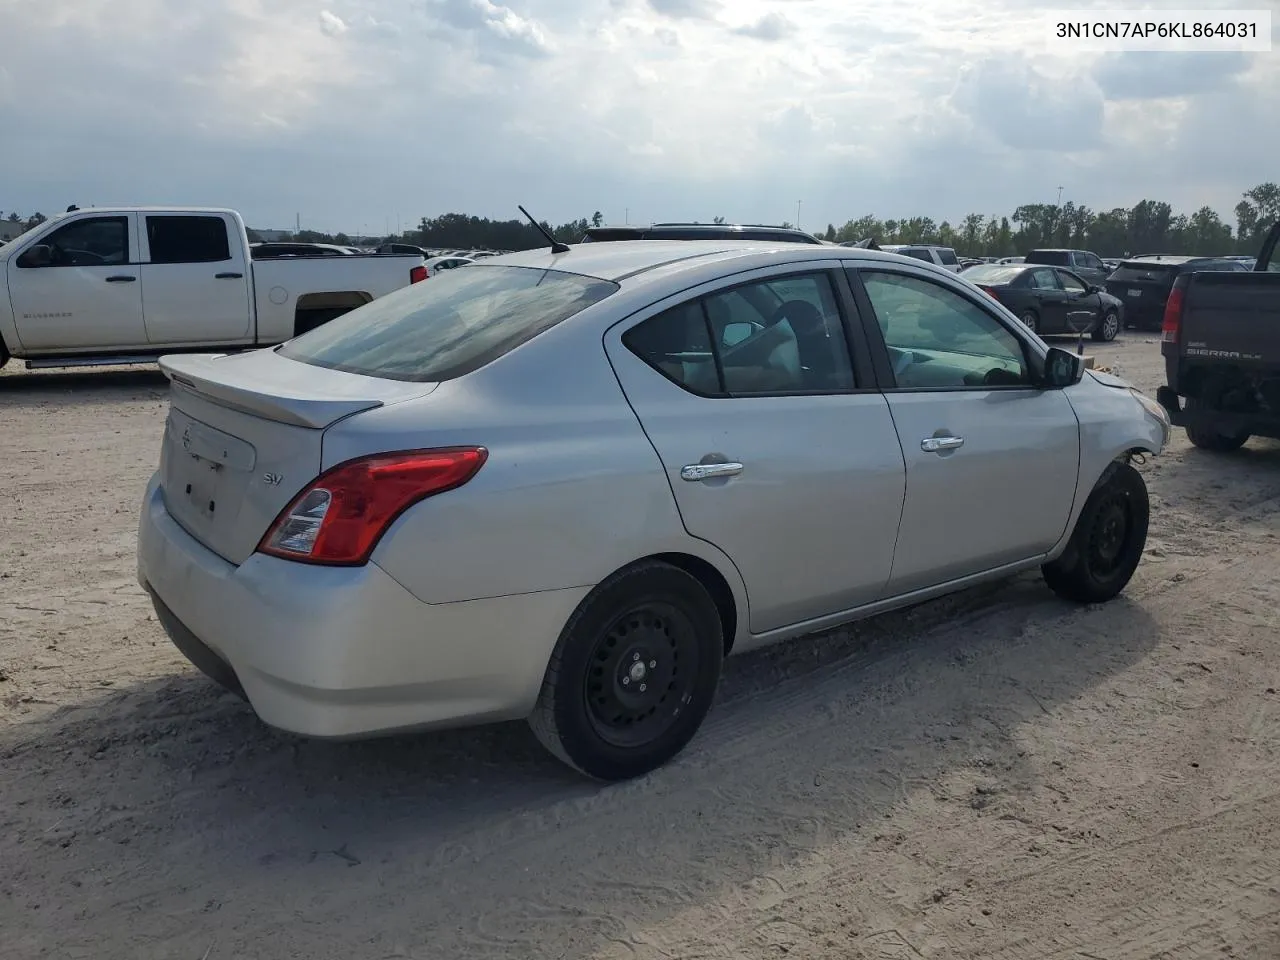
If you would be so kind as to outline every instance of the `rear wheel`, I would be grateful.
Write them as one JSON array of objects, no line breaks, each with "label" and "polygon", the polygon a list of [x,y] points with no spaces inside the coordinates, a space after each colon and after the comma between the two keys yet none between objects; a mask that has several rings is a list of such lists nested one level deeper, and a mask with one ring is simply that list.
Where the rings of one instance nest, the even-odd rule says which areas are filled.
[{"label": "rear wheel", "polygon": [[9,354],[3,340],[0,340],[0,368],[3,368],[7,363],[10,358]]},{"label": "rear wheel", "polygon": [[1038,333],[1038,316],[1034,311],[1026,310],[1021,314],[1019,319],[1031,332]]},{"label": "rear wheel", "polygon": [[724,646],[720,617],[712,597],[697,579],[680,569],[655,560],[621,571],[600,584],[582,603],[566,625],[552,655],[530,724],[536,736],[553,755],[588,776],[609,782],[644,775],[677,755],[695,735],[712,703],[721,670]]},{"label": "rear wheel", "polygon": [[1096,341],[1109,342],[1114,341],[1120,329],[1119,315],[1114,311],[1107,311],[1091,333],[1091,337]]},{"label": "rear wheel", "polygon": [[[1232,452],[1243,446],[1251,438],[1249,433],[1225,434],[1221,433],[1208,426],[1186,426],[1185,431],[1189,440],[1198,448],[1214,452]],[[1188,397],[1185,401],[1185,409],[1189,412],[1199,406],[1194,398]]]},{"label": "rear wheel", "polygon": [[1138,566],[1146,542],[1149,519],[1149,497],[1143,477],[1130,465],[1117,463],[1111,467],[1091,493],[1083,508],[1066,550],[1060,558],[1041,567],[1046,584],[1061,597],[1080,603],[1099,603],[1112,599],[1124,589]]}]

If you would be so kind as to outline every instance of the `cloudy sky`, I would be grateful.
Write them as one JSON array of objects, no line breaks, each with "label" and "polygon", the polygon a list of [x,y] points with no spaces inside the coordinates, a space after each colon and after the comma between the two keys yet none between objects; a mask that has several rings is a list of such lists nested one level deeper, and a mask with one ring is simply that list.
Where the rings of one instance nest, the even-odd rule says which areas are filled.
[{"label": "cloudy sky", "polygon": [[[1188,210],[1209,203],[1229,219],[1242,190],[1280,174],[1280,44],[1270,53],[1089,53],[1047,36],[1046,11],[1091,6],[1017,0],[383,0],[0,0],[0,210],[53,212],[69,204],[150,203],[234,206],[256,227],[303,227],[374,232],[451,210],[509,219],[519,202],[555,223],[601,211],[609,222],[673,219],[792,220],[811,230],[866,214],[956,219],[971,211],[1005,214],[1021,203],[1072,200],[1102,209],[1154,197]],[[1277,7],[1276,0],[1226,3],[1198,0],[1197,8]],[[1107,5],[1182,9],[1177,2]]]}]

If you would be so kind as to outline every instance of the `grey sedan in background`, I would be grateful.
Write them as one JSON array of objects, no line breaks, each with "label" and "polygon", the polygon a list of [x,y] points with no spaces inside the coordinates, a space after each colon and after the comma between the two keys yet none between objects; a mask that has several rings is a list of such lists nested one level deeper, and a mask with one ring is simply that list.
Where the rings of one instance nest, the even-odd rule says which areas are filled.
[{"label": "grey sedan in background", "polygon": [[137,572],[173,642],[204,672],[247,698],[264,722],[304,735],[341,738],[525,717],[551,752],[589,776],[610,781],[646,773],[679,753],[699,729],[717,688],[723,657],[1037,567],[1057,594],[1085,604],[1109,600],[1125,587],[1141,558],[1148,524],[1147,488],[1129,458],[1163,450],[1170,429],[1162,408],[1124,383],[1046,345],[1004,308],[950,272],[912,259],[857,248],[717,240],[613,242],[493,257],[381,298],[279,347],[234,355],[164,357],[172,395],[159,466],[142,503]]}]

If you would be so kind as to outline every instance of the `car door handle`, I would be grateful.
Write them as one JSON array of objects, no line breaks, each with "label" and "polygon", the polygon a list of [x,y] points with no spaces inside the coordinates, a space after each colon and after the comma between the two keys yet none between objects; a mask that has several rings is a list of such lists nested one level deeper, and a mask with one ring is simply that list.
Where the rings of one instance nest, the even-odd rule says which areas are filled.
[{"label": "car door handle", "polygon": [[105,282],[111,283],[130,282],[136,281],[136,276],[128,275],[113,275],[105,278]]},{"label": "car door handle", "polygon": [[964,445],[964,440],[960,437],[948,436],[946,437],[929,437],[922,440],[920,444],[922,451],[926,452],[935,453],[956,449]]},{"label": "car door handle", "polygon": [[243,274],[238,272],[226,272],[222,273],[215,274],[215,279],[239,279],[243,278]]},{"label": "car door handle", "polygon": [[742,473],[744,469],[744,464],[736,462],[723,462],[721,463],[703,463],[687,465],[681,468],[680,475],[683,480],[694,482],[715,478],[735,476]]}]

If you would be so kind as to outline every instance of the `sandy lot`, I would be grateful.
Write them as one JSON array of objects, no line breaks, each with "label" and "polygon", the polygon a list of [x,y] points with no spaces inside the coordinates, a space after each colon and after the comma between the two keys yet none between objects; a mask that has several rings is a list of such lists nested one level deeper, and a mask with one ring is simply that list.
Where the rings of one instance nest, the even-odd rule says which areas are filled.
[{"label": "sandy lot", "polygon": [[[523,724],[351,745],[300,741],[265,729],[245,705],[206,682],[167,643],[134,579],[135,506],[156,458],[165,405],[165,381],[150,371],[33,374],[7,369],[0,377],[0,953],[4,958],[509,958],[753,957],[1033,960],[1280,957],[1280,444],[1255,440],[1236,456],[1202,454],[1177,431],[1171,450],[1144,466],[1154,504],[1148,555],[1124,597],[1093,610],[1057,602],[1033,575],[729,662],[719,705],[681,760],[640,782],[603,788],[581,781],[543,754]],[[1131,333],[1096,354],[1152,394],[1161,374],[1155,339]]]}]

